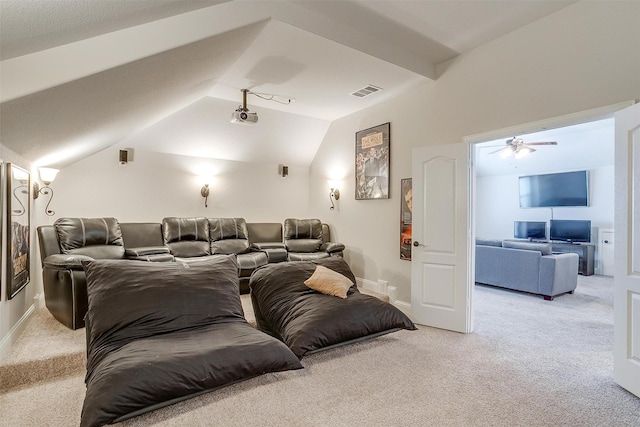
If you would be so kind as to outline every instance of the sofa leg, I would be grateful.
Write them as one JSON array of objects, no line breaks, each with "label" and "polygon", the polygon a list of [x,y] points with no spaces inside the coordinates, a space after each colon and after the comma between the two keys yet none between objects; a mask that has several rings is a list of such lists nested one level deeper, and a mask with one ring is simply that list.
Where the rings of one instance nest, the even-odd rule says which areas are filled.
[{"label": "sofa leg", "polygon": [[553,301],[554,297],[552,296],[548,296],[544,295],[543,298],[544,296],[544,300],[549,301]]},{"label": "sofa leg", "polygon": [[572,290],[567,293],[571,294],[574,294],[574,290]]}]

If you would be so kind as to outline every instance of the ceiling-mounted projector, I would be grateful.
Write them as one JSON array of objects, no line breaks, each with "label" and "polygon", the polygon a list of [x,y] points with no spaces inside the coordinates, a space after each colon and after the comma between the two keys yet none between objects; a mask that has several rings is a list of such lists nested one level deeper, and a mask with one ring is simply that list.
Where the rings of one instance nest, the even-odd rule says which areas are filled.
[{"label": "ceiling-mounted projector", "polygon": [[257,113],[249,111],[247,107],[247,94],[252,93],[247,89],[242,89],[243,97],[243,104],[238,107],[231,115],[231,123],[254,124],[258,122],[258,117]]},{"label": "ceiling-mounted projector", "polygon": [[231,123],[254,124],[258,122],[258,115],[254,112],[250,112],[246,109],[239,105],[239,108],[232,113],[231,118]]}]

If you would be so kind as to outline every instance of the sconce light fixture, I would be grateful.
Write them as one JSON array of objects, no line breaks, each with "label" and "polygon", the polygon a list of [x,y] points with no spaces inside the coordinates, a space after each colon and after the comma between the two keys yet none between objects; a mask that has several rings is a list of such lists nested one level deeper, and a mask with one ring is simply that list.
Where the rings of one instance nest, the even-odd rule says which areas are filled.
[{"label": "sconce light fixture", "polygon": [[329,180],[328,183],[330,189],[329,198],[330,196],[331,205],[330,210],[334,210],[335,208],[334,199],[335,201],[339,200],[340,196],[340,192],[338,188],[338,182],[336,181]]},{"label": "sconce light fixture", "polygon": [[201,196],[204,197],[205,200],[204,201],[205,207],[208,207],[208,197],[210,193],[209,184],[207,183],[205,183],[202,187],[200,191]]},{"label": "sconce light fixture", "polygon": [[55,211],[48,209],[51,203],[53,198],[53,190],[49,185],[55,180],[57,173],[58,175],[59,170],[51,168],[38,168],[40,178],[44,185],[41,189],[36,181],[33,185],[33,198],[36,199],[41,195],[50,195],[49,200],[45,208],[45,214],[49,216],[55,215]]}]

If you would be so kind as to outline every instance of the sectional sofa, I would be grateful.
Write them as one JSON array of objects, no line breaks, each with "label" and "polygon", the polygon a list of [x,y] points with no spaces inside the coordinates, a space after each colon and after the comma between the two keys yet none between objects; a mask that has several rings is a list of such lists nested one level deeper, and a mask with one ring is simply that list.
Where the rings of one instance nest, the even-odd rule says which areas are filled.
[{"label": "sectional sofa", "polygon": [[475,282],[544,296],[544,300],[552,300],[555,296],[566,293],[573,293],[577,286],[578,268],[578,255],[574,253],[553,254],[551,244],[509,240],[476,239]]},{"label": "sectional sofa", "polygon": [[60,218],[53,225],[41,226],[37,229],[43,273],[45,304],[54,317],[63,324],[72,329],[83,328],[87,305],[86,276],[81,262],[99,259],[121,259],[152,262],[179,262],[187,263],[205,258],[231,254],[236,254],[241,294],[249,292],[248,282],[251,275],[256,269],[270,263],[309,260],[333,256],[342,256],[345,245],[330,241],[330,228],[316,219],[287,219],[282,223],[248,223],[242,218],[185,218],[167,217],[160,223],[120,223],[116,218]]}]

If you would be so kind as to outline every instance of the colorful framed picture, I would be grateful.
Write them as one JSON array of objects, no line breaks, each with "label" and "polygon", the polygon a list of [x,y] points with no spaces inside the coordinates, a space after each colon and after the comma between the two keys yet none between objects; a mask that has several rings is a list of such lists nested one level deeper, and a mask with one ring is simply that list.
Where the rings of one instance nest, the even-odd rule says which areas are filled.
[{"label": "colorful framed picture", "polygon": [[385,123],[356,133],[356,151],[355,155],[356,179],[355,200],[379,199],[389,199],[390,155],[390,123]]},{"label": "colorful framed picture", "polygon": [[29,257],[30,251],[30,172],[13,164],[9,163],[6,166],[6,183],[7,195],[6,199],[7,237],[7,283],[6,287],[8,300],[12,298],[20,292],[30,281],[30,261]]},{"label": "colorful framed picture", "polygon": [[400,222],[400,259],[407,260],[411,260],[412,236],[412,178],[406,178],[401,180],[401,193],[402,197],[401,201]]}]

